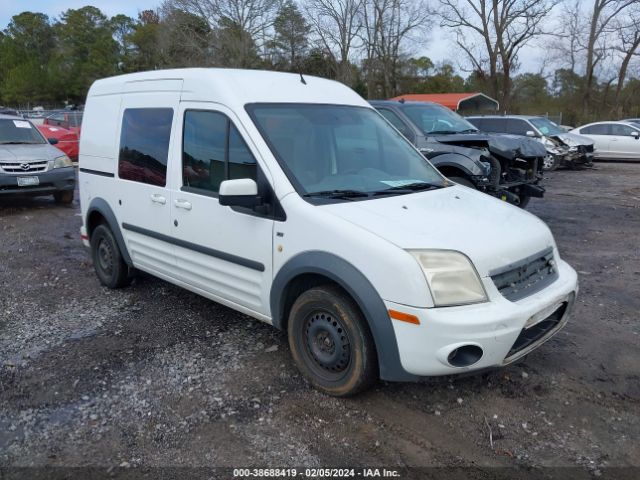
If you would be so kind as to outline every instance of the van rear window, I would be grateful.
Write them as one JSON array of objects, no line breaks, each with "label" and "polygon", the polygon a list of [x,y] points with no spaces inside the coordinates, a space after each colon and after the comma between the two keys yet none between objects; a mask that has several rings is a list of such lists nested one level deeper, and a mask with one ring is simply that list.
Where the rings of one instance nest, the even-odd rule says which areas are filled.
[{"label": "van rear window", "polygon": [[158,186],[165,186],[168,152],[173,114],[173,108],[131,108],[124,111],[121,131],[118,172],[120,178]]}]

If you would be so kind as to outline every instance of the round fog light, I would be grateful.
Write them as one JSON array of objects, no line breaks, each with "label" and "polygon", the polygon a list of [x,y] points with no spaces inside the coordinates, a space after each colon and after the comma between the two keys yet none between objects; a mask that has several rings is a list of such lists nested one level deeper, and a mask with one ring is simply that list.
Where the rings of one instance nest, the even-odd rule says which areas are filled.
[{"label": "round fog light", "polygon": [[451,351],[447,357],[447,360],[449,364],[455,367],[468,367],[478,362],[481,358],[483,354],[483,350],[479,346],[473,345],[464,345]]}]

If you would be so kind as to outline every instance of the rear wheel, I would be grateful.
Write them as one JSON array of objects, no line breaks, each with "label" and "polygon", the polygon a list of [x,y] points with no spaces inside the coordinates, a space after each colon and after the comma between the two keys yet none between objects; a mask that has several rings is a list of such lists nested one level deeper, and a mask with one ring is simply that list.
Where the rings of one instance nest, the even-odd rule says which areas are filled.
[{"label": "rear wheel", "polygon": [[468,178],[464,177],[459,177],[451,176],[453,177],[448,177],[449,179],[450,180],[461,185],[474,189],[476,189],[476,187]]},{"label": "rear wheel", "polygon": [[91,236],[90,244],[91,248],[91,253],[95,271],[101,284],[112,289],[124,287],[129,283],[128,271],[128,267],[124,261],[113,234],[107,225],[101,224],[95,228]]},{"label": "rear wheel", "polygon": [[316,388],[330,395],[337,396],[346,396],[353,395],[370,387],[378,378],[377,357],[373,340],[365,320],[358,307],[348,295],[337,287],[324,286],[310,289],[300,295],[293,305],[289,316],[288,331],[289,344],[296,365],[305,378]]},{"label": "rear wheel", "polygon": [[74,198],[74,191],[72,190],[66,190],[68,191],[63,191],[55,192],[54,195],[54,199],[57,204],[59,204],[68,205],[72,203]]}]

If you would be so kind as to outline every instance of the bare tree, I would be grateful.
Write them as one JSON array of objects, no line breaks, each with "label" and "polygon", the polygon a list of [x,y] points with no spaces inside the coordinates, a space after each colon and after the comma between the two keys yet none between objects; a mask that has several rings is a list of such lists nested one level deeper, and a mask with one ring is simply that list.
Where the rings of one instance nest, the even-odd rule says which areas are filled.
[{"label": "bare tree", "polygon": [[591,104],[594,85],[596,78],[596,69],[599,63],[606,57],[608,49],[606,35],[611,32],[611,24],[622,12],[632,5],[636,4],[639,0],[594,0],[588,27],[588,35],[586,45],[586,56],[585,83],[583,101],[583,110],[585,114],[588,113]]},{"label": "bare tree", "polygon": [[441,26],[454,29],[456,33],[456,43],[460,47],[479,74],[486,75],[486,66],[488,66],[493,94],[499,99],[504,107],[508,108],[511,95],[511,78],[513,71],[517,69],[518,55],[523,47],[534,38],[546,33],[543,29],[543,21],[558,2],[558,0],[440,0]]},{"label": "bare tree", "polygon": [[640,56],[640,5],[636,5],[628,18],[626,24],[619,23],[616,29],[618,34],[619,42],[617,49],[622,55],[622,60],[618,75],[614,101],[617,114],[620,114],[621,106],[621,94],[626,78],[630,63],[634,56]]},{"label": "bare tree", "polygon": [[407,40],[412,39],[414,45],[418,44],[420,39],[418,34],[426,31],[430,23],[431,12],[422,0],[365,0],[362,7],[362,23],[363,27],[361,36],[366,54],[365,66],[367,73],[367,84],[370,97],[374,94],[374,77],[379,76],[381,80],[381,97],[388,97],[397,94],[398,85],[397,78],[403,54],[408,51]]},{"label": "bare tree", "polygon": [[241,42],[246,37],[252,40],[258,48],[262,48],[265,44],[279,5],[280,0],[165,0],[163,7],[183,11],[197,16],[205,20],[213,31],[220,27],[227,28],[230,24],[242,34]]},{"label": "bare tree", "polygon": [[212,33],[208,23],[202,17],[169,6],[166,4],[161,7],[160,12],[162,20],[160,24],[160,33],[158,37],[158,48],[162,53],[167,66],[174,67],[213,66],[214,59],[212,55]]},{"label": "bare tree", "polygon": [[329,54],[334,65],[337,80],[347,84],[351,83],[352,72],[350,60],[355,49],[360,46],[356,43],[362,27],[360,14],[363,0],[310,0],[306,3],[309,19],[323,47]]},{"label": "bare tree", "polygon": [[582,41],[583,31],[582,0],[574,0],[563,4],[558,16],[558,31],[554,33],[555,40],[549,42],[549,53],[554,63],[558,63],[563,66],[568,65],[570,72],[575,72],[581,59],[581,54],[584,50],[584,42]]}]

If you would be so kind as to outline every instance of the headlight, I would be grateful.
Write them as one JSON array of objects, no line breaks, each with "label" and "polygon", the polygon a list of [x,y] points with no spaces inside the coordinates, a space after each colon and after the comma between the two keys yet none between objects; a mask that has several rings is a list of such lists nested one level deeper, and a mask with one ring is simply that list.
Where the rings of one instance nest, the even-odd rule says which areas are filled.
[{"label": "headlight", "polygon": [[465,255],[457,251],[445,250],[410,250],[409,253],[413,255],[419,263],[425,276],[433,298],[435,306],[439,307],[478,303],[487,301],[487,296],[478,274],[471,262]]},{"label": "headlight", "polygon": [[71,160],[70,160],[68,156],[64,155],[62,155],[49,162],[49,167],[54,169],[56,168],[69,167],[73,165]]}]

